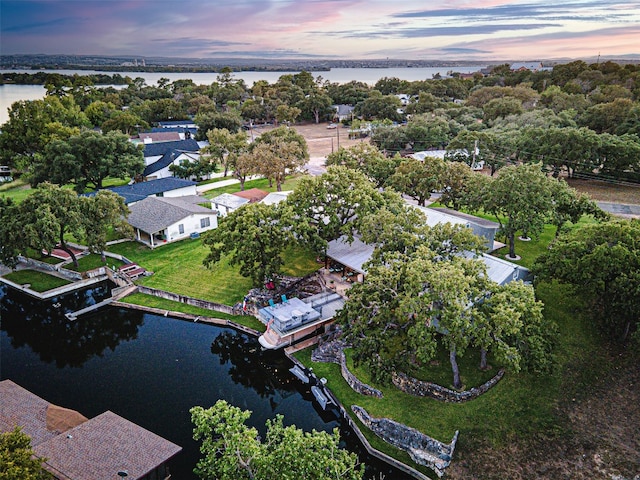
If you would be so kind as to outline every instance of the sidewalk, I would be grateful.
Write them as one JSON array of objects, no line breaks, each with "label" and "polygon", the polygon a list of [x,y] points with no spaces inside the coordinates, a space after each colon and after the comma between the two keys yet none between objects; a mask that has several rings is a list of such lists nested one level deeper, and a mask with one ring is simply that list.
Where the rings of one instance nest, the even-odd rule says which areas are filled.
[{"label": "sidewalk", "polygon": [[610,213],[615,216],[626,218],[640,218],[640,205],[626,204],[621,204],[609,202],[596,202],[599,207],[603,210]]}]

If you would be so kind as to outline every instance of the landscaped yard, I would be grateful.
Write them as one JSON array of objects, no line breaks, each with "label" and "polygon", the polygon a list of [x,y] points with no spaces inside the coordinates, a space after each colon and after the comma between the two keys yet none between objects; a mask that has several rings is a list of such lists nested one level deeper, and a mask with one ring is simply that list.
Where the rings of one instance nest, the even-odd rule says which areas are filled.
[{"label": "landscaped yard", "polygon": [[[260,179],[245,181],[245,190],[252,188],[257,188],[269,192],[276,192],[277,190],[275,182],[274,181],[273,186],[269,187],[269,180],[264,178]],[[239,183],[226,186],[210,190],[203,195],[208,198],[213,198],[223,193],[233,193],[241,191]],[[282,186],[282,191],[294,190],[297,185],[304,176],[303,174],[298,174],[296,175],[288,176]],[[229,177],[226,179],[230,179],[234,177]]]},{"label": "landscaped yard", "polygon": [[73,263],[66,264],[64,267],[68,269],[80,272],[84,272],[95,269],[100,267],[109,266],[119,266],[124,263],[116,259],[111,258],[107,258],[105,263],[103,262],[101,256],[97,254],[89,254],[78,258],[78,267],[76,268]]},{"label": "landscaped yard", "polygon": [[[209,270],[202,263],[209,251],[200,238],[193,240],[189,239],[161,246],[153,250],[135,242],[128,242],[110,246],[109,251],[123,255],[130,260],[153,272],[151,276],[142,278],[137,282],[143,285],[232,306],[241,301],[251,287],[251,280],[240,275],[237,267],[229,265],[226,258]],[[302,276],[318,268],[313,253],[298,249],[294,249],[286,254],[285,270],[288,275]]]},{"label": "landscaped yard", "polygon": [[30,285],[29,289],[39,292],[43,292],[72,283],[70,281],[51,275],[39,271],[31,270],[19,270],[5,275],[3,277],[20,285]]},{"label": "landscaped yard", "polygon": [[[602,347],[592,324],[579,314],[580,302],[571,296],[567,288],[556,284],[542,284],[537,289],[538,296],[545,302],[545,315],[557,322],[560,328],[559,344],[556,351],[557,367],[551,375],[539,375],[531,373],[507,374],[491,391],[475,400],[460,404],[451,404],[404,394],[391,385],[376,385],[363,367],[355,367],[348,357],[349,368],[363,381],[383,391],[384,399],[378,399],[357,394],[344,382],[338,365],[310,362],[310,349],[295,354],[305,365],[312,366],[317,376],[328,378],[328,386],[348,409],[354,404],[362,406],[375,417],[388,417],[413,427],[443,442],[450,442],[455,431],[460,430],[457,458],[464,457],[472,446],[481,443],[503,448],[511,439],[539,433],[546,435],[559,435],[567,433],[564,419],[558,417],[557,404],[601,377],[607,368]],[[406,462],[409,456],[381,441],[361,425],[370,442],[377,448]],[[461,369],[461,373],[477,364],[477,356],[472,356]],[[440,376],[450,371],[449,364],[441,362]]]},{"label": "landscaped yard", "polygon": [[149,295],[139,293],[135,293],[124,298],[122,301],[126,303],[161,309],[162,310],[172,311],[215,318],[226,319],[261,332],[265,330],[265,325],[257,319],[251,315],[241,316],[231,315],[220,312],[205,309]]}]

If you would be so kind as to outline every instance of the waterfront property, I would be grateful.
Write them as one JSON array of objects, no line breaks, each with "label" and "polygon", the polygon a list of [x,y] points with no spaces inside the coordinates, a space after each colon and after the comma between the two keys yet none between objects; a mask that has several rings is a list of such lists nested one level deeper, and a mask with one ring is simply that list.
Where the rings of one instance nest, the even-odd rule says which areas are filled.
[{"label": "waterfront property", "polygon": [[301,340],[319,334],[323,334],[334,319],[336,312],[344,306],[344,298],[333,292],[325,292],[302,299],[296,298],[287,299],[283,295],[282,302],[277,304],[271,301],[269,306],[262,308],[258,311],[260,320],[267,326],[266,332],[259,337],[260,344],[267,349],[276,349],[291,345]]},{"label": "waterfront property", "polygon": [[10,380],[2,380],[0,384],[0,432],[8,432],[19,426],[31,439],[35,455],[46,459],[42,466],[57,479],[92,480],[100,478],[114,478],[118,476],[144,480],[163,479],[167,477],[166,462],[181,451],[181,447],[109,411],[88,419],[77,412],[53,405]]},{"label": "waterfront property", "polygon": [[206,231],[217,228],[217,211],[198,205],[203,199],[194,195],[187,197],[149,197],[129,207],[131,211],[127,219],[128,223],[134,228],[136,240],[152,248],[170,242],[181,240],[191,236],[196,237]]}]

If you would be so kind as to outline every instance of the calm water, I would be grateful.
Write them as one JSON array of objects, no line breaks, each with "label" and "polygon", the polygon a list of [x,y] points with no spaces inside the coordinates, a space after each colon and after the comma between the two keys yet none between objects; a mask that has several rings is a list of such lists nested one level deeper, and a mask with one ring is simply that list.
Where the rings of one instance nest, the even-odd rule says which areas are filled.
[{"label": "calm water", "polygon": [[[183,447],[183,451],[169,463],[175,479],[194,479],[193,469],[199,457],[198,444],[193,440],[189,409],[196,404],[207,408],[220,399],[253,412],[249,423],[263,433],[266,419],[283,413],[286,424],[293,424],[307,431],[312,429],[329,431],[338,426],[347,448],[360,453],[362,448],[352,432],[342,427],[336,414],[320,412],[308,390],[289,373],[290,361],[279,352],[263,352],[255,339],[234,330],[168,318],[127,309],[107,308],[69,323],[63,315],[65,310],[91,303],[109,292],[106,287],[45,302],[35,302],[19,292],[0,286],[0,379],[10,379],[52,403],[76,410],[90,418],[110,410]],[[409,478],[385,464],[361,455],[362,461],[372,466],[367,477],[383,471],[388,479]],[[58,309],[52,305],[61,301],[64,306]]]},{"label": "calm water", "polygon": [[[382,78],[390,78],[395,77],[403,80],[412,81],[431,79],[437,74],[445,77],[449,71],[455,71],[461,73],[472,73],[486,67],[486,65],[475,66],[439,67],[407,68],[335,68],[328,71],[310,73],[316,78],[319,76],[333,83],[346,83],[354,80],[362,82],[372,86]],[[20,100],[31,100],[43,98],[45,91],[44,86],[20,85],[0,85],[0,126],[8,120],[7,111],[13,102]],[[145,79],[147,85],[156,85],[159,78],[168,78],[171,82],[182,79],[191,79],[198,85],[208,85],[216,81],[218,73],[173,73],[151,72],[117,72],[124,76],[128,76],[132,78],[140,77]],[[244,71],[232,73],[235,78],[244,80],[248,86],[252,86],[256,81],[264,80],[274,84],[283,74],[295,74],[299,71],[283,72],[260,72]],[[64,75],[102,73],[110,74],[115,73],[90,70],[44,70],[45,72],[65,74]],[[34,70],[1,70],[0,72],[12,72],[34,73]]]}]

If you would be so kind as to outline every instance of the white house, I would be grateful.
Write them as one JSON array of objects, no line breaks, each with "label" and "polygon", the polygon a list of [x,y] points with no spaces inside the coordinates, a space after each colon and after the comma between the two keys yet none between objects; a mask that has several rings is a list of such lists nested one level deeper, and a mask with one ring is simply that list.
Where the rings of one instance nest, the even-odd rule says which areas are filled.
[{"label": "white house", "polygon": [[[106,188],[109,190],[123,197],[126,204],[130,206],[148,197],[176,197],[193,196],[197,195],[196,187],[197,183],[193,181],[181,179],[173,177],[134,183],[128,185]],[[95,195],[96,192],[92,192],[85,195]]]},{"label": "white house", "polygon": [[223,217],[228,215],[230,213],[243,205],[248,204],[250,200],[239,196],[227,193],[224,193],[211,199],[211,208],[217,211],[219,216]]},{"label": "white house", "polygon": [[197,236],[206,231],[217,228],[217,211],[196,204],[204,199],[200,197],[149,197],[130,206],[130,213],[126,220],[134,228],[136,240],[153,248],[159,245]]}]

